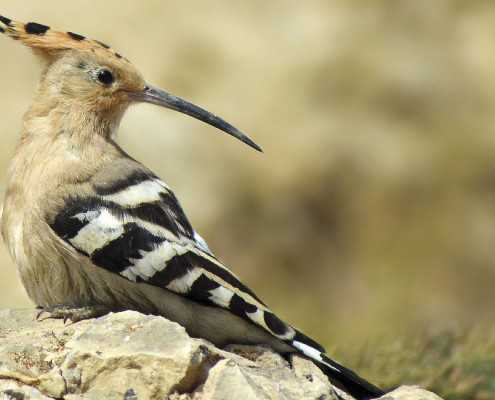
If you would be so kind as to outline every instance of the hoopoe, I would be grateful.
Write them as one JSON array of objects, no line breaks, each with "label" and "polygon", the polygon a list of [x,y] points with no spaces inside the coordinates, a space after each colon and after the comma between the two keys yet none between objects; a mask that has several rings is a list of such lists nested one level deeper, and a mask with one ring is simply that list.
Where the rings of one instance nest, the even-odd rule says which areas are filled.
[{"label": "hoopoe", "polygon": [[299,352],[315,361],[333,381],[339,382],[350,394],[359,399],[375,398],[383,394],[381,390],[325,355],[322,346],[280,319],[242,282],[217,259],[191,225],[171,189],[151,171],[125,153],[113,140],[127,106],[137,102],[151,103],[187,114],[216,127],[260,151],[257,145],[234,127],[207,111],[146,83],[138,70],[125,58],[105,44],[72,32],[62,32],[37,23],[22,23],[0,16],[0,32],[30,47],[44,64],[36,100],[24,117],[22,135],[7,173],[1,230],[29,297],[42,309],[41,314],[74,322],[114,311],[129,309],[163,316],[182,325],[193,336],[204,338],[220,346],[231,343],[248,344],[267,344],[280,353]]}]

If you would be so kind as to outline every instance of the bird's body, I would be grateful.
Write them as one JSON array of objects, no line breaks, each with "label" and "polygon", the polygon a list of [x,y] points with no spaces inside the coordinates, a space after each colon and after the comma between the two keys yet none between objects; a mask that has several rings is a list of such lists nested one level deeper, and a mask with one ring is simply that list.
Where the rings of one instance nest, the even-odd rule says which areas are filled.
[{"label": "bird's body", "polygon": [[[175,290],[163,290],[163,282],[158,288],[145,282],[148,271],[156,262],[160,265],[176,256],[208,262],[219,269],[221,265],[207,249],[198,235],[194,232],[171,192],[152,172],[130,158],[111,142],[97,141],[86,148],[89,153],[86,157],[67,157],[67,143],[46,140],[49,150],[47,159],[37,160],[42,154],[39,142],[31,146],[19,146],[8,173],[2,225],[2,231],[19,271],[21,279],[31,299],[38,305],[46,308],[61,304],[74,308],[105,305],[111,310],[135,309],[147,313],[163,315],[185,326],[192,335],[204,337],[219,345],[231,343],[264,343],[271,339],[274,348],[288,352],[290,348],[261,329],[256,329],[246,321],[219,307],[207,307],[207,298],[200,302],[187,300],[176,292],[187,294],[187,284],[182,289],[177,282],[171,282]],[[158,261],[141,262],[141,270],[132,275],[124,266],[131,259],[142,260],[140,252],[157,257]],[[160,196],[171,196],[171,217],[159,215],[162,206]],[[118,251],[116,241],[127,228],[129,249]],[[39,167],[29,168],[21,160],[31,160]],[[190,280],[197,277],[199,266],[193,270]],[[175,223],[171,228],[175,233],[163,226]],[[115,270],[122,264],[121,272]]]},{"label": "bird's body", "polygon": [[381,391],[323,354],[323,348],[314,341],[281,320],[211,253],[203,239],[194,231],[175,196],[165,183],[144,166],[126,154],[113,140],[122,115],[129,105],[137,101],[149,102],[184,112],[221,129],[259,150],[255,144],[234,128],[211,114],[145,83],[139,72],[124,58],[104,44],[70,32],[60,32],[36,23],[23,24],[0,16],[0,31],[30,46],[45,62],[37,98],[25,116],[22,135],[7,174],[1,230],[29,297],[53,317],[68,317],[75,321],[111,311],[130,309],[164,316],[183,325],[191,335],[205,338],[220,346],[230,343],[268,344],[281,353],[300,352],[313,359],[326,369],[329,376],[338,381],[354,396],[365,399],[380,396]]}]

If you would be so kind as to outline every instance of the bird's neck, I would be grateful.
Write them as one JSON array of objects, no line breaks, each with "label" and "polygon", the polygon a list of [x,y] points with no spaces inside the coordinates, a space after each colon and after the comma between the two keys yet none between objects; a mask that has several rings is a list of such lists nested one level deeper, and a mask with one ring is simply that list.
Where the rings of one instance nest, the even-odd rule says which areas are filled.
[{"label": "bird's neck", "polygon": [[14,156],[11,162],[7,179],[10,182],[28,182],[32,186],[38,185],[43,182],[70,180],[83,180],[93,172],[95,168],[110,161],[115,158],[122,156],[111,137],[118,127],[118,122],[90,115],[61,102],[50,102],[46,101],[42,103],[36,102],[24,116],[24,128]]},{"label": "bird's neck", "polygon": [[40,93],[34,104],[30,107],[23,120],[24,127],[21,141],[53,141],[62,140],[67,142],[72,149],[82,150],[95,143],[99,143],[103,139],[105,141],[114,136],[124,112],[125,108],[107,111],[94,110],[84,105],[58,98],[51,98]]}]

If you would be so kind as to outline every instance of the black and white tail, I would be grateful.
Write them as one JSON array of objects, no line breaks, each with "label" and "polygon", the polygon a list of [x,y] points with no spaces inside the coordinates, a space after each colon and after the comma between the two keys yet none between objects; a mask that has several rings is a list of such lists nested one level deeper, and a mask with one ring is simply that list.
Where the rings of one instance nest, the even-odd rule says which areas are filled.
[{"label": "black and white tail", "polygon": [[[301,341],[293,339],[288,342],[303,354],[316,362],[323,370],[330,379],[332,381],[336,381],[342,385],[345,391],[358,400],[365,400],[378,398],[385,394],[383,391],[359,376],[355,373],[347,368],[332,360],[321,351]],[[304,337],[305,335],[300,334],[298,338]]]}]

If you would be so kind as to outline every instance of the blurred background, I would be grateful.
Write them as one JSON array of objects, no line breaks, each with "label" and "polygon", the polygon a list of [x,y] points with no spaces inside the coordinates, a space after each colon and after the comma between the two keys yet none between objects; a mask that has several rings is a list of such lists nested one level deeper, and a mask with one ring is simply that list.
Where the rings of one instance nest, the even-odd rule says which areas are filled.
[{"label": "blurred background", "polygon": [[[0,14],[25,22],[33,21],[92,37],[111,45],[140,69],[147,81],[222,116],[264,148],[262,155],[211,127],[183,115],[146,104],[132,107],[122,122],[118,140],[125,150],[156,172],[174,190],[196,230],[206,239],[211,249],[279,315],[322,343],[331,355],[386,388],[403,383],[418,383],[450,398],[491,399],[495,394],[495,340],[494,335],[495,263],[495,4],[491,1],[405,1],[308,0],[173,2],[168,0],[63,2],[19,0],[2,5]],[[33,100],[40,67],[28,49],[0,35],[0,179],[2,183],[21,128],[21,117]],[[20,284],[14,265],[3,245],[0,249],[0,308],[32,307]]]}]

